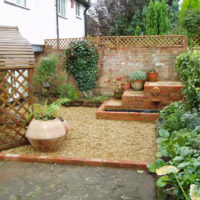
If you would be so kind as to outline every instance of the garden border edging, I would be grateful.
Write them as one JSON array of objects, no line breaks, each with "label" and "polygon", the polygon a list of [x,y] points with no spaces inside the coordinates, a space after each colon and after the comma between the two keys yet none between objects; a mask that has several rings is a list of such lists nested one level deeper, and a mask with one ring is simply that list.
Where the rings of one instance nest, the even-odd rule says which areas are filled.
[{"label": "garden border edging", "polygon": [[37,156],[29,155],[9,154],[4,154],[0,153],[0,161],[4,160],[7,161],[17,161],[45,163],[67,164],[77,165],[88,166],[106,167],[110,167],[129,168],[136,169],[147,170],[147,163],[149,162],[145,162],[125,161],[112,160],[100,159],[93,159],[73,158],[69,158],[62,156]]}]

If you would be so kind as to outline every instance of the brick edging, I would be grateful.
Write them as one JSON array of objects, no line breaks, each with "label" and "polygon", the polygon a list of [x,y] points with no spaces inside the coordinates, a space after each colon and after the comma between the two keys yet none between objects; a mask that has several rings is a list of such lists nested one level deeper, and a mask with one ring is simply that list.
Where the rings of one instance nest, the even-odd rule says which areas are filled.
[{"label": "brick edging", "polygon": [[28,155],[10,154],[0,154],[0,160],[13,161],[35,162],[44,163],[48,163],[65,164],[80,165],[85,166],[89,166],[108,167],[112,167],[129,168],[145,170],[147,170],[147,162],[143,162],[125,161],[112,160],[100,159],[93,159],[73,158],[69,158],[62,156],[38,156]]}]

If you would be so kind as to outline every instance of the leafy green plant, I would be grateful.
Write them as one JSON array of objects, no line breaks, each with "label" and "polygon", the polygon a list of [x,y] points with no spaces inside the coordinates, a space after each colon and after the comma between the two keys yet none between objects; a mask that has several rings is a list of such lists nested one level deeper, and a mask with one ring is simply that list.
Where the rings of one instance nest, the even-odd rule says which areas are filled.
[{"label": "leafy green plant", "polygon": [[82,41],[74,42],[70,44],[68,48],[65,51],[66,58],[65,60],[66,70],[74,75],[80,90],[83,91],[89,91],[94,88],[96,84],[97,72],[97,66],[98,56],[96,47],[90,42],[84,40]]},{"label": "leafy green plant", "polygon": [[38,96],[44,98],[52,98],[57,97],[57,90],[58,86],[62,84],[63,80],[63,78],[57,76],[57,67],[58,61],[56,56],[55,55],[51,55],[47,57],[43,57],[41,61],[34,74],[34,88],[37,95]]},{"label": "leafy green plant", "polygon": [[[174,131],[171,135],[168,131],[164,130],[159,130],[159,137],[157,141],[160,154],[159,156],[167,157],[170,159],[165,163],[161,158],[157,159],[155,163],[149,163],[148,166],[150,172],[156,172],[160,168],[165,166],[172,165],[176,167],[180,171],[176,175],[172,174],[166,175],[162,174],[158,175],[164,175],[159,178],[157,182],[157,186],[162,188],[163,191],[168,195],[169,195],[175,199],[184,199],[184,195],[182,189],[180,190],[177,188],[181,185],[184,190],[188,195],[189,191],[189,187],[191,184],[195,184],[200,187],[199,177],[200,179],[200,153],[199,149],[192,146],[192,141],[196,140],[199,136],[199,132],[198,132],[200,128],[196,127],[196,129],[191,131],[184,129],[178,131]],[[177,181],[178,178],[179,184]]]},{"label": "leafy green plant", "polygon": [[154,69],[148,69],[147,72],[150,73],[156,73],[156,70]]},{"label": "leafy green plant", "polygon": [[195,9],[199,9],[200,7],[200,0],[183,0],[181,7],[181,10],[179,16],[180,23],[184,22],[183,21],[184,15],[185,17],[185,12],[189,10]]},{"label": "leafy green plant", "polygon": [[63,84],[59,86],[58,85],[58,90],[59,98],[67,98],[71,100],[72,101],[73,101],[79,98],[79,94],[75,87],[71,84],[70,83],[66,83],[64,84]]},{"label": "leafy green plant", "polygon": [[[178,184],[180,188],[183,193],[184,196],[186,200],[190,200],[189,199],[182,186],[179,179],[178,178],[176,174],[178,173],[178,169],[176,167],[172,166],[166,166],[162,167],[156,170],[156,174],[158,175],[162,175],[173,174],[175,178],[176,179]],[[163,187],[167,182],[165,181],[168,181],[168,177],[166,176],[162,176],[162,177],[158,179],[157,184],[159,187]]]},{"label": "leafy green plant", "polygon": [[141,35],[142,30],[141,29],[139,25],[137,25],[135,30],[134,35],[137,36]]},{"label": "leafy green plant", "polygon": [[134,72],[130,75],[131,80],[134,80],[132,81],[137,80],[146,80],[147,78],[147,76],[145,72],[138,70]]},{"label": "leafy green plant", "polygon": [[193,184],[191,185],[190,186],[190,194],[191,200],[199,200],[200,198],[200,187],[196,186],[198,185]]},{"label": "leafy green plant", "polygon": [[96,101],[104,101],[109,99],[109,97],[107,96],[101,95],[103,96],[98,96],[93,99]]},{"label": "leafy green plant", "polygon": [[187,109],[183,101],[179,101],[171,104],[170,105],[165,107],[160,113],[160,117],[162,118],[162,121],[157,120],[157,128],[160,129],[164,129],[171,133],[174,131],[181,130],[179,129],[186,128],[185,123],[185,121],[183,124],[184,119],[182,118],[184,114],[187,110]]},{"label": "leafy green plant", "polygon": [[38,104],[34,104],[29,107],[30,114],[29,115],[26,121],[27,122],[33,117],[37,120],[50,120],[60,116],[59,111],[60,106],[63,104],[69,104],[70,102],[70,100],[66,98],[62,98],[48,105],[46,100],[45,105]]},{"label": "leafy green plant", "polygon": [[198,110],[199,110],[200,100],[200,78],[199,80],[200,74],[200,68],[199,70],[200,62],[200,53],[196,52],[197,53],[191,52],[187,52],[189,53],[182,54],[177,57],[176,62],[176,70],[179,75],[180,78],[182,83],[183,83],[183,88],[182,92],[185,98],[187,106],[191,111],[194,107],[195,108]]},{"label": "leafy green plant", "polygon": [[200,29],[200,9],[191,9],[193,10],[189,10],[185,11],[184,18],[182,20],[182,28],[186,30],[186,33],[189,39],[189,42],[190,46],[194,46],[196,45],[194,39],[195,37],[199,35]]}]

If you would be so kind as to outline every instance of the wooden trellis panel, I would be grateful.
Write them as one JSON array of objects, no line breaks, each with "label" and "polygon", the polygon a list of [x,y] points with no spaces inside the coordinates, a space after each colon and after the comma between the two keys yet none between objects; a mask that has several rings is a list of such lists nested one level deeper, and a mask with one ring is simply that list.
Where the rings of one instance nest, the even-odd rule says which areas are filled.
[{"label": "wooden trellis panel", "polygon": [[194,43],[195,48],[196,47],[200,47],[200,35],[196,35],[198,36],[194,37],[193,41]]},{"label": "wooden trellis panel", "polygon": [[92,42],[98,47],[116,48],[118,50],[119,48],[128,47],[181,47],[186,46],[188,45],[187,36],[179,35],[160,35],[158,36],[106,36],[98,37],[78,38],[74,38],[58,39],[60,40],[54,39],[49,39],[45,40],[45,49],[62,49],[60,50],[67,48],[70,43],[73,42],[83,40],[87,40]]},{"label": "wooden trellis panel", "polygon": [[33,102],[33,80],[34,62],[35,60],[31,45],[22,37],[18,31],[17,27],[0,27],[0,150],[8,149],[14,147],[22,145],[27,143],[25,136],[26,128],[23,124],[27,117],[29,112],[28,108]]}]

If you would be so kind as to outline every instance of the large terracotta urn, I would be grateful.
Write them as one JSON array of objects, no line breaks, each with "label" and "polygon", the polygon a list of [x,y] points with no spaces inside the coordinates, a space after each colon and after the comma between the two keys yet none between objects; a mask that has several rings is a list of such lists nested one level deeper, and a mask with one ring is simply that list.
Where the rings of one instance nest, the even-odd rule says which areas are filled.
[{"label": "large terracotta urn", "polygon": [[45,121],[41,120],[37,120],[33,119],[29,125],[28,129],[26,133],[26,136],[34,149],[37,151],[45,152],[49,152],[56,151],[62,143],[65,138],[66,134],[66,129],[65,129],[63,124],[60,120],[56,118],[57,119]]}]

